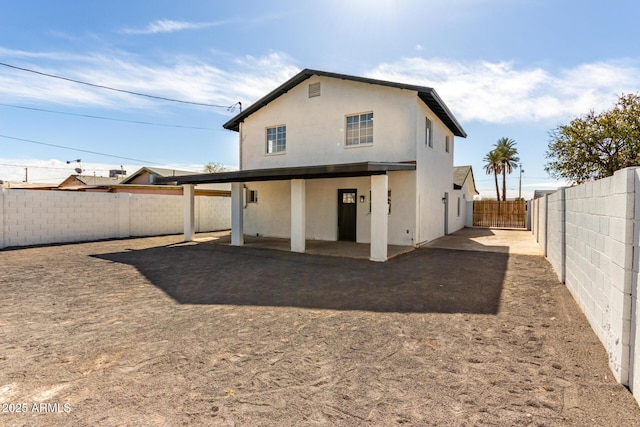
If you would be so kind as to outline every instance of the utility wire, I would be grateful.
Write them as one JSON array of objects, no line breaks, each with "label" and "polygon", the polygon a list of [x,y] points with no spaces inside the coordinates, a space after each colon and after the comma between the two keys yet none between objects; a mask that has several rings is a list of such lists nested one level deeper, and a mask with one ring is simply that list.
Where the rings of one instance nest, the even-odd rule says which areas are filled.
[{"label": "utility wire", "polygon": [[218,108],[224,108],[232,112],[239,103],[228,106],[219,105],[174,99],[170,98],[152,95],[115,88],[103,85],[100,85],[73,79],[56,75],[46,73],[30,69],[20,67],[0,62],[0,65],[10,68],[18,70],[32,73],[48,77],[85,85],[129,94],[139,96],[155,99],[180,103]]},{"label": "utility wire", "polygon": [[[61,167],[41,166],[30,165],[8,164],[4,164],[0,163],[0,166],[9,167],[31,168],[35,168],[53,170],[65,170],[74,169],[70,167],[63,168]],[[96,171],[105,172],[109,170],[93,169],[92,169],[90,170],[98,172]]]},{"label": "utility wire", "polygon": [[7,139],[19,141],[48,146],[64,149],[75,151],[83,152],[102,156],[115,158],[133,161],[145,164],[163,165],[160,163],[143,160],[120,156],[103,153],[70,147],[42,142],[3,135],[0,135],[0,138],[5,138]]},{"label": "utility wire", "polygon": [[176,125],[156,123],[150,122],[121,119],[98,116],[82,114],[78,114],[65,112],[50,110],[31,107],[20,106],[1,103],[0,102],[0,106],[29,110],[51,113],[74,116],[97,119],[115,121],[132,123],[139,124],[159,126],[181,128],[201,130],[218,130],[218,129],[203,127],[197,127],[180,125]]}]

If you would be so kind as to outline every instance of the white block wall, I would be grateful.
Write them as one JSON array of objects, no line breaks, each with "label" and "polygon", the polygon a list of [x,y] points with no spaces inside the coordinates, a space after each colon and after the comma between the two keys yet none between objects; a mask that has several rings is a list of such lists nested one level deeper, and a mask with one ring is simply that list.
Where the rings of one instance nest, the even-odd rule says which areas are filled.
[{"label": "white block wall", "polygon": [[608,352],[610,368],[618,381],[630,387],[640,402],[640,333],[635,312],[639,302],[638,295],[640,254],[640,168],[628,168],[617,172],[611,177],[560,190],[533,203],[534,217],[532,232],[537,238],[550,262],[585,314],[592,327]]},{"label": "white block wall", "polygon": [[147,195],[131,194],[131,236],[143,236],[169,234],[179,233],[183,231],[183,198],[179,196],[153,195]]},{"label": "white block wall", "polygon": [[564,264],[565,254],[565,190],[562,189],[550,195],[546,196],[547,210],[547,226],[546,239],[547,251],[546,255],[549,261],[552,265],[557,273],[558,277],[561,282],[565,282],[565,268]]},{"label": "white block wall", "polygon": [[[6,247],[94,240],[135,236],[174,234],[183,233],[183,208],[181,196],[116,193],[101,193],[3,189],[0,193],[0,248]],[[196,216],[197,232],[230,229],[230,201],[228,197],[201,197],[196,197]]]},{"label": "white block wall", "polygon": [[637,400],[640,402],[640,325],[638,325],[638,309],[640,302],[640,296],[638,291],[640,288],[640,192],[640,169],[636,169],[634,179],[634,187],[636,192],[633,227],[633,266],[631,274],[631,304],[632,306],[630,324],[630,354],[629,385]]},{"label": "white block wall", "polygon": [[538,208],[537,210],[539,214],[538,222],[537,233],[536,237],[539,244],[544,251],[546,256],[546,247],[547,225],[546,221],[547,217],[547,198],[546,196],[537,200]]},{"label": "white block wall", "polygon": [[227,230],[231,228],[231,197],[207,197],[197,196],[195,199],[195,209],[196,231],[201,232],[220,230]]},{"label": "white block wall", "polygon": [[567,218],[566,285],[585,313],[593,328],[608,351],[610,366],[617,380],[629,386],[631,298],[631,281],[633,265],[633,229],[635,196],[634,192],[636,169],[626,169],[618,172],[612,177],[588,183],[566,190]]}]

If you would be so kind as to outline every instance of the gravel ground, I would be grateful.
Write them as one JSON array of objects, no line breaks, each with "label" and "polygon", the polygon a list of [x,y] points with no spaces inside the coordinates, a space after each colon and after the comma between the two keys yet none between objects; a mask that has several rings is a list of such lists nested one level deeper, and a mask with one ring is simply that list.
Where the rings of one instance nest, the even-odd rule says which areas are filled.
[{"label": "gravel ground", "polygon": [[382,263],[224,245],[228,238],[181,245],[179,235],[0,251],[0,425],[212,425],[231,426],[438,425],[625,426],[640,425],[640,409],[628,390],[614,381],[608,367],[606,353],[564,286],[558,282],[547,261],[539,256],[423,248]]}]

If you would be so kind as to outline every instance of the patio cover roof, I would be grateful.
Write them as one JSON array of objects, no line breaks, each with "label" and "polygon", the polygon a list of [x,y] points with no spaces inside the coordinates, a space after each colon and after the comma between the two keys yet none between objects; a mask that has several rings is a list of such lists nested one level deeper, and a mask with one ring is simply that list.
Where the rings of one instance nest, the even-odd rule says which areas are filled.
[{"label": "patio cover roof", "polygon": [[407,171],[416,169],[415,163],[369,162],[341,164],[310,166],[244,170],[239,171],[164,177],[157,178],[157,183],[172,184],[195,184],[267,181],[301,179],[313,179],[383,175],[390,171]]}]

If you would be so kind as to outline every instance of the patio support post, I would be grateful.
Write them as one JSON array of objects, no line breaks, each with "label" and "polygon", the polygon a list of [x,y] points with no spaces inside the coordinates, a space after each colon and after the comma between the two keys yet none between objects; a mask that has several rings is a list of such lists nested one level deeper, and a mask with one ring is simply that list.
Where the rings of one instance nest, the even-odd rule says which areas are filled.
[{"label": "patio support post", "polygon": [[371,175],[371,233],[370,256],[370,261],[383,262],[387,260],[388,226],[388,175]]},{"label": "patio support post", "polygon": [[243,211],[244,207],[243,192],[243,183],[233,182],[231,186],[232,188],[232,218],[231,245],[238,246],[242,246],[244,243],[243,228]]},{"label": "patio support post", "polygon": [[306,226],[305,219],[305,203],[306,199],[305,194],[305,179],[291,179],[291,251],[305,253],[305,241],[306,235],[305,231]]},{"label": "patio support post", "polygon": [[194,207],[195,203],[195,184],[183,184],[183,188],[184,224],[184,241],[186,242],[193,241],[195,237],[195,211]]}]

